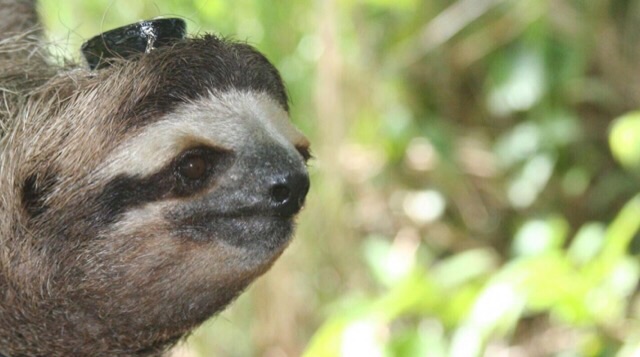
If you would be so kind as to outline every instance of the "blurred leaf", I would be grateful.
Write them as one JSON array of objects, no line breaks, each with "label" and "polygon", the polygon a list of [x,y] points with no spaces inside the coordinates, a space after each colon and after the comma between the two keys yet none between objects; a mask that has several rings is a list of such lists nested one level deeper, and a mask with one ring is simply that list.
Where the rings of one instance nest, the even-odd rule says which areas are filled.
[{"label": "blurred leaf", "polygon": [[525,296],[527,308],[534,312],[549,311],[563,320],[573,324],[581,324],[591,320],[589,313],[582,302],[591,285],[568,260],[560,251],[551,251],[541,255],[521,258],[506,265],[499,275],[506,281],[516,285],[517,290]]},{"label": "blurred leaf", "polygon": [[601,252],[586,268],[589,273],[597,280],[603,279],[611,274],[616,264],[625,256],[630,243],[640,228],[640,194],[628,202],[623,208],[607,229],[605,237],[605,242]]},{"label": "blurred leaf", "polygon": [[568,258],[577,264],[582,265],[586,264],[596,257],[601,250],[604,244],[605,231],[606,227],[599,223],[589,223],[580,228],[572,242],[567,252]]},{"label": "blurred leaf", "polygon": [[382,335],[379,330],[386,328],[384,322],[373,319],[363,319],[361,320],[353,321],[347,325],[342,333],[340,351],[339,355],[344,357],[360,355],[364,356],[381,357],[385,356],[384,349],[385,343],[382,339]]},{"label": "blurred leaf", "polygon": [[499,116],[507,115],[515,111],[526,111],[536,104],[541,98],[544,93],[545,85],[545,69],[542,57],[539,53],[529,48],[514,53],[513,58],[508,58],[505,62],[495,66],[496,78],[502,78],[489,94],[488,106],[493,113]]},{"label": "blurred leaf", "polygon": [[637,357],[639,353],[640,349],[640,336],[637,332],[633,334],[633,337],[624,342],[624,345],[616,355],[618,357]]},{"label": "blurred leaf", "polygon": [[374,276],[379,283],[384,285],[391,286],[396,279],[395,275],[387,269],[387,260],[392,244],[383,238],[371,237],[365,242],[364,249],[365,258]]},{"label": "blurred leaf", "polygon": [[604,324],[610,324],[622,318],[627,310],[628,306],[628,299],[630,295],[636,288],[640,274],[640,268],[636,259],[622,259],[616,262],[610,274],[603,283],[594,287],[585,298],[585,304],[597,321]]},{"label": "blurred leaf", "polygon": [[416,253],[419,246],[413,242],[399,242],[397,238],[393,245],[382,237],[369,237],[364,245],[364,252],[365,258],[373,274],[381,284],[386,286],[391,287],[405,280],[416,268]]},{"label": "blurred leaf", "polygon": [[542,154],[538,154],[527,160],[519,173],[514,178],[509,186],[507,191],[508,197],[512,205],[517,208],[524,208],[533,204],[539,196],[549,181],[554,171],[555,161],[550,155]]},{"label": "blurred leaf", "polygon": [[470,329],[477,330],[484,340],[491,334],[499,331],[500,334],[513,330],[524,309],[526,302],[525,296],[520,293],[513,282],[496,279],[488,284],[476,300],[475,304],[468,319],[463,325]]},{"label": "blurred leaf", "polygon": [[[391,9],[398,9],[409,10],[415,7],[417,0],[362,0],[361,2],[371,5],[383,7]],[[346,2],[356,2],[353,0],[340,0]]]},{"label": "blurred leaf", "polygon": [[514,127],[505,134],[500,137],[495,146],[496,153],[501,162],[505,167],[509,167],[530,157],[537,153],[541,147],[543,135],[538,125],[531,122],[525,122]]},{"label": "blurred leaf", "polygon": [[498,264],[495,254],[490,249],[476,249],[457,254],[438,263],[430,269],[430,273],[443,289],[452,289],[464,284],[468,284],[470,280],[487,275],[496,269]]},{"label": "blurred leaf", "polygon": [[408,356],[446,357],[447,341],[443,326],[435,320],[424,320],[416,328],[412,327],[404,330],[395,338],[391,340],[389,347],[392,356]]},{"label": "blurred leaf", "polygon": [[559,250],[566,240],[568,229],[567,223],[563,219],[555,217],[545,220],[534,220],[526,222],[515,235],[514,242],[512,247],[513,251],[516,256],[531,256],[538,255],[549,252],[553,250]]},{"label": "blurred leaf", "polygon": [[632,169],[640,169],[640,112],[634,112],[625,115],[615,120],[612,127],[609,137],[609,143],[615,158],[626,167]]}]

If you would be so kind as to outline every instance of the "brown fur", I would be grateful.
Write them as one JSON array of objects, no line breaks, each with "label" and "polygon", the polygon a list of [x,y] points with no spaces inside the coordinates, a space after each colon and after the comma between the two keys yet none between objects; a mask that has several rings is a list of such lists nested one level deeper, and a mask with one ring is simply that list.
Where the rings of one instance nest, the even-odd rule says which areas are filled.
[{"label": "brown fur", "polygon": [[[216,217],[199,218],[199,209],[208,195],[223,203],[239,184],[226,176],[225,170],[255,170],[244,166],[256,164],[256,172],[264,169],[259,162],[266,160],[273,166],[304,168],[303,159],[290,153],[295,145],[304,154],[308,145],[302,135],[281,146],[271,144],[273,157],[251,158],[264,151],[260,144],[246,143],[247,149],[229,149],[229,162],[206,190],[193,195],[175,194],[159,173],[148,177],[104,177],[106,161],[121,146],[186,103],[196,103],[208,94],[238,89],[263,94],[287,112],[286,92],[275,69],[251,47],[210,37],[185,41],[170,48],[159,49],[132,61],[122,61],[105,70],[91,72],[81,66],[65,68],[53,67],[40,45],[33,0],[0,0],[0,153],[0,354],[6,357],[29,356],[144,356],[159,355],[208,317],[221,310],[255,278],[265,272],[284,249],[292,228],[292,217],[283,218],[259,215],[230,218],[229,228],[215,228]],[[133,184],[158,181],[157,187],[168,187],[166,192],[143,191]],[[247,232],[249,238],[234,241],[237,231]],[[118,194],[129,188],[127,196]]]}]

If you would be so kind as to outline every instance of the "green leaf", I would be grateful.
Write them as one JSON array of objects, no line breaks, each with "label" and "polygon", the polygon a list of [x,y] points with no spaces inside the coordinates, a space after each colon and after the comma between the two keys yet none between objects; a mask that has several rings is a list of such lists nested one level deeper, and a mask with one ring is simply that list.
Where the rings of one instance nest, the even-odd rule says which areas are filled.
[{"label": "green leaf", "polygon": [[612,272],[619,260],[623,259],[627,252],[628,247],[636,233],[640,230],[640,195],[638,195],[626,204],[608,228],[605,235],[605,243],[601,252],[593,261],[589,266],[585,267],[594,280],[601,280],[612,274]]},{"label": "green leaf", "polygon": [[625,167],[636,170],[640,168],[640,111],[636,111],[625,115],[615,120],[612,127],[609,138],[610,147],[615,158]]},{"label": "green leaf", "polygon": [[532,220],[525,223],[516,234],[512,249],[517,256],[533,256],[560,249],[567,237],[568,226],[566,222],[562,217],[543,220]]}]

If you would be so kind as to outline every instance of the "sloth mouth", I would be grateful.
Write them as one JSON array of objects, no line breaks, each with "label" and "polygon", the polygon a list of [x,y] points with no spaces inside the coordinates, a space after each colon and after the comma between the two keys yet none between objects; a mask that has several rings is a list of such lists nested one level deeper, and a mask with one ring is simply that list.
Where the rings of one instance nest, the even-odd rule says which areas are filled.
[{"label": "sloth mouth", "polygon": [[222,241],[233,246],[271,251],[280,249],[289,242],[295,227],[294,216],[287,216],[269,215],[262,212],[241,211],[237,211],[221,213],[212,212],[190,216],[177,221],[179,227],[178,232],[181,237],[192,240],[205,242],[210,241]]}]

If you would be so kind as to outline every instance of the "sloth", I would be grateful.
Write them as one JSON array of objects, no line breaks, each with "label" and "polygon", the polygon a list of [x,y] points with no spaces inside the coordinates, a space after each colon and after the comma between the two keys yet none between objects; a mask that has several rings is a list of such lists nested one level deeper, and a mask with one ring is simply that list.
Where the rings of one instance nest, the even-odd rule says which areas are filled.
[{"label": "sloth", "polygon": [[203,321],[222,310],[277,259],[289,242],[310,185],[306,165],[310,155],[308,140],[290,123],[287,92],[276,68],[252,46],[208,35],[185,39],[130,58],[111,61],[110,66],[94,71],[81,64],[55,64],[42,45],[34,0],[0,0],[0,213],[0,356],[161,356]]}]

